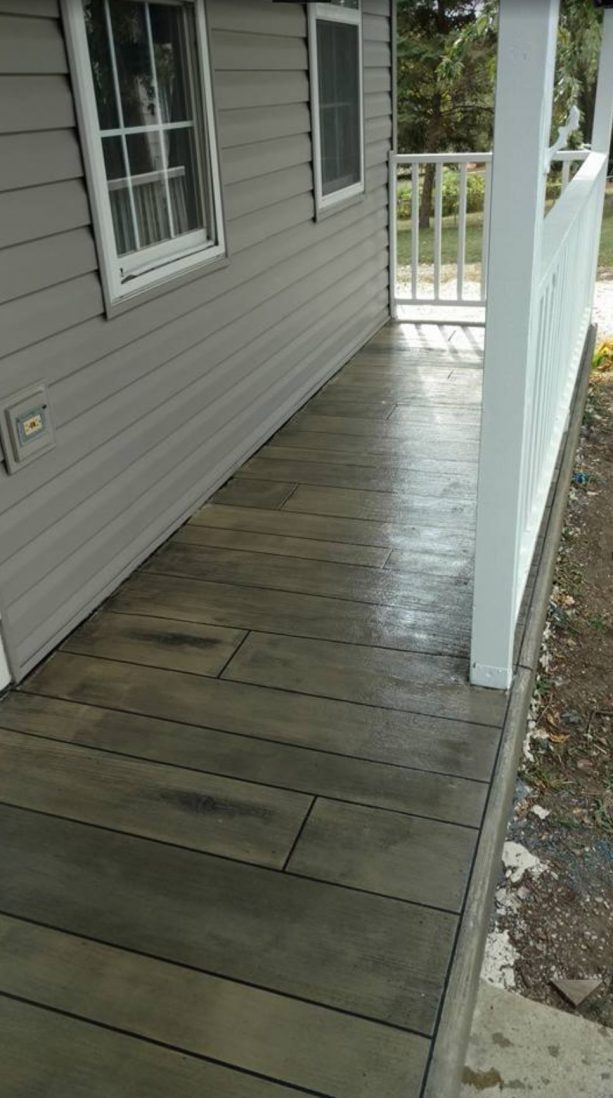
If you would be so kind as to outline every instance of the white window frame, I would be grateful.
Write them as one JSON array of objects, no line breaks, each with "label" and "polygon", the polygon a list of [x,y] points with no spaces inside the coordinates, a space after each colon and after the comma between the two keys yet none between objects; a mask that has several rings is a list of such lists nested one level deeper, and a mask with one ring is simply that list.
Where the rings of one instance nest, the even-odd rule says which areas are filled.
[{"label": "white window frame", "polygon": [[[362,0],[358,0],[358,8],[349,8],[336,5],[332,3],[313,2],[308,4],[308,29],[312,138],[315,203],[316,213],[324,212],[364,193],[365,189],[365,158],[363,60]],[[335,22],[357,26],[358,30],[358,69],[359,109],[360,159],[360,179],[354,183],[327,194],[323,193],[321,141],[319,84],[319,64],[317,40],[317,24],[321,21]]]},{"label": "white window frame", "polygon": [[[117,251],[92,72],[84,17],[83,0],[62,0],[62,12],[81,141],[105,299],[108,307],[137,297],[145,291],[170,281],[198,267],[204,267],[226,255],[220,174],[205,4],[205,0],[152,0],[172,6],[183,6],[183,2],[193,4],[196,25],[198,69],[194,89],[200,100],[194,124],[200,114],[204,119],[207,133],[206,150],[211,189],[211,212],[215,228],[215,240],[210,240],[204,228],[121,257]],[[151,124],[151,130],[159,130],[158,124]],[[131,128],[127,127],[120,132],[129,134]],[[173,124],[164,123],[165,129],[172,128]]]}]

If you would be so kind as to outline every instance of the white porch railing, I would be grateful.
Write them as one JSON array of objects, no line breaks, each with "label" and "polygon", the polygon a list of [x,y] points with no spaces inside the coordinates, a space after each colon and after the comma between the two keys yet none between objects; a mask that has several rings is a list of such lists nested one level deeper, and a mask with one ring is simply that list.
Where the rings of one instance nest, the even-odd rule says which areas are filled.
[{"label": "white porch railing", "polygon": [[476,684],[506,689],[512,680],[516,624],[533,553],[569,411],[591,313],[613,112],[613,10],[605,11],[592,149],[572,180],[563,176],[564,191],[545,218],[544,209],[559,0],[531,0],[530,5],[501,0],[491,210],[489,271],[477,519],[471,667],[471,680]]},{"label": "white porch railing", "polygon": [[[483,322],[487,287],[492,164],[492,152],[402,154],[391,151],[389,159],[390,221],[390,274],[391,316],[397,319],[400,307],[449,307],[459,311],[456,318],[462,322],[462,313],[470,308],[470,323]],[[426,171],[430,165],[434,170],[432,202],[433,212],[433,228],[427,231],[432,243],[432,259],[425,259],[421,251],[426,231],[420,229],[420,213]],[[467,273],[467,237],[471,224],[471,182],[476,179],[482,181],[482,194],[477,196],[477,209],[472,213],[481,215],[476,226],[478,260],[473,259]],[[572,169],[587,157],[588,150],[569,150],[556,153],[551,163],[561,165],[561,192],[568,186]],[[452,191],[445,193],[445,182],[451,177],[457,179],[457,202]],[[401,193],[406,185],[406,199]],[[476,262],[478,273],[473,270]]]}]

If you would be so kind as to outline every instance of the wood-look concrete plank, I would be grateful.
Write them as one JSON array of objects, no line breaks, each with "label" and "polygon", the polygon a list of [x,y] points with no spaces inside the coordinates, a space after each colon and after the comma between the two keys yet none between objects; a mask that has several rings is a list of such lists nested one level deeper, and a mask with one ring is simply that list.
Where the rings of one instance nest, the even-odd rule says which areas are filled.
[{"label": "wood-look concrete plank", "polygon": [[474,539],[472,533],[445,528],[444,533],[436,527],[417,526],[401,522],[388,522],[306,514],[260,509],[235,508],[227,506],[208,504],[191,519],[191,523],[221,529],[244,530],[271,534],[288,535],[303,538],[323,539],[327,537],[336,542],[341,542],[401,549],[408,552],[435,550],[440,553],[473,553]]},{"label": "wood-look concrete plank", "polygon": [[219,1098],[293,1098],[305,1093],[164,1047],[29,1003],[22,1002],[0,995],[0,1047],[2,1054],[2,1071],[0,1075],[0,1098],[110,1098],[109,1081],[112,1080],[112,1098],[202,1098],[205,1094]]},{"label": "wood-look concrete plank", "polygon": [[366,418],[385,421],[396,406],[396,401],[389,400],[358,401],[354,399],[346,399],[342,396],[338,399],[333,393],[323,390],[309,400],[309,407],[318,414],[325,415],[349,416],[361,418]]},{"label": "wood-look concrete plank", "polygon": [[358,806],[318,799],[294,848],[287,868],[290,872],[458,912],[461,910],[478,834],[474,829],[367,807]]},{"label": "wood-look concrete plank", "polygon": [[237,506],[273,508],[279,507],[288,499],[296,485],[289,483],[264,483],[249,485],[233,479],[217,491],[212,497],[212,501]]},{"label": "wood-look concrete plank", "polygon": [[449,440],[441,431],[439,436],[426,435],[416,439],[412,431],[402,428],[402,435],[378,435],[363,431],[364,420],[356,420],[349,417],[341,421],[348,425],[347,431],[338,431],[339,418],[335,432],[326,431],[325,422],[335,417],[314,416],[309,422],[304,422],[302,427],[288,426],[278,432],[270,446],[309,448],[322,448],[359,454],[373,454],[409,462],[419,459],[438,459],[447,462],[477,462],[479,455],[479,445],[477,441],[466,441],[461,438]]},{"label": "wood-look concrete plank", "polygon": [[73,652],[85,651],[92,655],[97,655],[202,674],[218,675],[246,634],[242,629],[227,628],[217,624],[201,624],[196,620],[171,621],[168,616],[160,617],[125,614],[121,616],[102,611],[89,619],[71,634],[61,647]]},{"label": "wood-look concrete plank", "polygon": [[[304,1087],[335,1098],[380,1098],[381,1093],[407,1098],[407,1092],[417,1097],[429,1044],[424,1037],[324,1008],[43,927],[0,915],[1,989],[78,1017],[153,1041],[300,1088]],[[221,1083],[230,1081],[231,1072],[218,1068]],[[206,1090],[201,1095],[217,1096],[218,1090]]]},{"label": "wood-look concrete plank", "polygon": [[0,708],[0,720],[4,726],[29,734],[106,751],[306,793],[476,826],[481,818],[487,790],[485,782],[328,753],[324,756],[317,750],[148,717],[32,695],[14,694]]},{"label": "wood-look concrete plank", "polygon": [[[143,572],[130,577],[109,603],[110,609],[122,613],[154,614],[174,622],[173,628],[179,629],[181,621],[202,621],[231,625],[239,623],[246,629],[291,635],[393,647],[408,651],[431,651],[454,655],[468,655],[469,629],[468,613],[451,622],[447,610],[437,612],[394,606],[382,606],[341,598],[313,595],[242,584],[211,582],[163,573]],[[136,662],[156,665],[155,653],[144,650]],[[100,653],[81,641],[79,648],[69,649],[95,655]],[[104,654],[113,656],[113,652],[107,650]]]},{"label": "wood-look concrete plank", "polygon": [[[285,439],[297,431],[324,432],[333,436],[351,434],[369,437],[371,436],[378,440],[402,440],[402,446],[396,451],[402,453],[414,441],[439,442],[443,445],[453,443],[464,444],[464,450],[470,442],[474,446],[478,441],[479,433],[476,425],[466,425],[462,423],[443,423],[437,426],[435,422],[429,423],[417,423],[409,430],[406,424],[401,421],[392,422],[394,414],[385,423],[369,419],[346,416],[337,417],[310,412],[308,405],[305,410],[299,412],[288,426],[281,428],[276,437],[285,444]],[[230,500],[215,498],[215,502],[235,502]],[[459,456],[463,453],[461,445],[458,449]],[[262,506],[274,506],[263,502]]]},{"label": "wood-look concrete plank", "polygon": [[304,446],[285,445],[273,440],[258,452],[258,459],[272,462],[297,461],[336,464],[344,464],[355,470],[374,467],[383,474],[404,476],[409,471],[414,473],[458,476],[473,479],[477,476],[477,460],[460,461],[455,459],[446,460],[425,456],[418,451],[410,455],[390,456],[356,446],[353,450],[335,448],[335,443],[326,436],[312,433],[305,437]]},{"label": "wood-look concrete plank", "polygon": [[234,530],[201,525],[193,520],[174,534],[175,540],[217,548],[255,552],[291,557],[295,557],[372,567],[383,567],[389,555],[389,549],[367,546],[263,533],[247,530]]},{"label": "wood-look concrete plank", "polygon": [[399,572],[407,572],[414,574],[426,572],[436,575],[448,576],[460,582],[471,583],[473,578],[474,564],[472,553],[467,552],[451,553],[438,553],[434,550],[422,552],[415,550],[393,550],[384,568]]},{"label": "wood-look concrete plank", "polygon": [[306,879],[7,806],[0,806],[0,871],[7,886],[3,892],[4,913],[249,984],[429,1035],[433,1028],[458,919],[446,912]]},{"label": "wood-look concrete plank", "polygon": [[143,572],[183,576],[189,578],[336,598],[397,608],[420,609],[446,614],[451,632],[465,627],[472,603],[471,589],[464,583],[456,583],[446,577],[423,574],[414,576],[383,570],[374,570],[357,566],[228,550],[222,550],[171,540],[143,565]]},{"label": "wood-look concrete plank", "polygon": [[[350,390],[362,400],[380,399],[400,401],[415,400],[419,402],[431,402],[436,405],[472,405],[477,406],[481,404],[481,387],[474,385],[456,385],[453,389],[447,379],[443,380],[436,386],[425,382],[415,383],[389,380],[377,383],[357,380],[347,380],[340,374],[334,390]],[[378,421],[371,421],[374,426],[379,426]]]},{"label": "wood-look concrete plank", "polygon": [[0,728],[0,801],[40,811],[258,864],[282,868],[311,803],[309,796],[217,776],[106,754],[85,747],[56,742]]},{"label": "wood-look concrete plank", "polygon": [[352,645],[252,633],[230,662],[223,674],[224,679],[285,689],[369,705],[381,706],[489,724],[501,721],[506,700],[499,693],[468,685],[468,661]]},{"label": "wood-look concrete plank", "polygon": [[236,477],[263,480],[276,480],[280,477],[286,477],[291,473],[294,481],[301,485],[307,485],[352,488],[364,490],[409,492],[418,497],[426,496],[433,498],[460,500],[474,500],[476,496],[477,473],[476,468],[471,475],[448,475],[407,468],[398,468],[390,472],[378,468],[354,467],[346,464],[309,461],[305,462],[296,459],[271,461],[256,456],[243,465]]},{"label": "wood-look concrete plank", "polygon": [[396,521],[444,528],[449,527],[467,531],[474,530],[476,503],[472,500],[457,501],[423,496],[416,497],[413,493],[365,491],[350,489],[299,485],[284,505],[286,511],[386,521]]},{"label": "wood-look concrete plank", "polygon": [[127,712],[216,729],[361,758],[487,780],[491,775],[499,737],[498,728],[378,707],[367,707],[347,702],[197,676],[59,652],[30,676],[22,689],[29,693],[119,709]]}]

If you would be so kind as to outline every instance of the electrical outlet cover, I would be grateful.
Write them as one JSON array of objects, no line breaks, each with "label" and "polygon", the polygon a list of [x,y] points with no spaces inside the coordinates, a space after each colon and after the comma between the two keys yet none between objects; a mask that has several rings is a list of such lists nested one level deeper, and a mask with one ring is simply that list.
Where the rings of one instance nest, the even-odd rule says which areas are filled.
[{"label": "electrical outlet cover", "polygon": [[8,397],[0,403],[0,437],[8,472],[14,473],[54,447],[55,439],[47,390],[44,382],[39,382]]}]

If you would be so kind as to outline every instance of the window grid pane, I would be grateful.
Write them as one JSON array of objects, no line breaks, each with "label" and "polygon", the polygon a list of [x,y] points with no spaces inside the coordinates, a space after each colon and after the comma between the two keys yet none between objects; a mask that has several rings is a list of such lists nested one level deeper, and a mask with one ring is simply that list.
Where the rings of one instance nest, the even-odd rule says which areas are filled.
[{"label": "window grid pane", "polygon": [[319,19],[317,25],[318,79],[322,194],[326,196],[361,181],[359,45],[359,28],[353,24]]},{"label": "window grid pane", "polygon": [[135,256],[142,250],[178,240],[183,235],[196,232],[209,241],[203,191],[210,186],[196,132],[197,120],[189,42],[197,36],[192,8],[131,0],[86,0],[87,27],[95,86],[98,112],[116,246],[120,257]]}]

